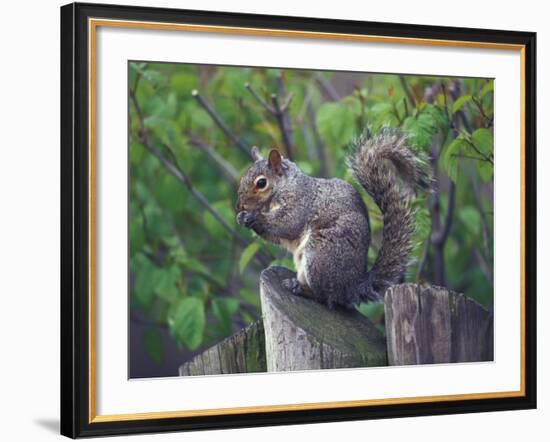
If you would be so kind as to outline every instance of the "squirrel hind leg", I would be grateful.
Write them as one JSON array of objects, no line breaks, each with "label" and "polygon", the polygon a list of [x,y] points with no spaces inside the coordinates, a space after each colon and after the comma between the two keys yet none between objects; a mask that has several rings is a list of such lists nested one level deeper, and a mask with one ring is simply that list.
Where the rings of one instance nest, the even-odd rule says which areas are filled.
[{"label": "squirrel hind leg", "polygon": [[281,282],[282,287],[287,290],[291,292],[293,294],[298,296],[302,296],[306,293],[305,292],[304,288],[302,287],[297,279],[298,278],[290,278],[286,279],[283,279]]},{"label": "squirrel hind leg", "polygon": [[382,296],[379,290],[376,289],[374,285],[374,276],[372,272],[369,272],[364,280],[363,280],[357,285],[355,289],[360,302],[376,302],[381,300]]},{"label": "squirrel hind leg", "polygon": [[296,278],[289,278],[281,281],[282,286],[296,296],[300,296],[315,300],[316,301],[321,303],[326,304],[325,299],[317,293],[311,290],[309,286],[303,284]]}]

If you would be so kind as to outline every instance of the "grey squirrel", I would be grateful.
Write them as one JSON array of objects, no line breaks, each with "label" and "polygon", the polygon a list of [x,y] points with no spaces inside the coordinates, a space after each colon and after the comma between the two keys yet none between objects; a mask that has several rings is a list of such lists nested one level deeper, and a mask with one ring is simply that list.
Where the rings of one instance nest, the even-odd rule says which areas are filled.
[{"label": "grey squirrel", "polygon": [[381,210],[384,224],[382,245],[372,268],[367,271],[367,259],[371,236],[368,211],[360,195],[353,186],[343,180],[315,178],[303,173],[294,162],[282,157],[277,150],[271,150],[267,159],[261,157],[257,148],[252,149],[253,163],[241,179],[238,190],[237,209],[237,223],[251,229],[266,240],[279,245],[292,253],[298,277],[283,281],[283,285],[295,294],[310,297],[332,308],[338,306],[351,307],[359,303],[379,300],[389,286],[400,281],[407,266],[412,247],[411,240],[414,229],[414,214],[410,205],[410,197],[404,194],[398,175],[413,188],[427,190],[431,180],[427,161],[407,148],[405,136],[397,130],[386,128],[373,137],[365,134],[354,143],[352,152],[347,158],[347,164],[357,182],[361,184]]}]

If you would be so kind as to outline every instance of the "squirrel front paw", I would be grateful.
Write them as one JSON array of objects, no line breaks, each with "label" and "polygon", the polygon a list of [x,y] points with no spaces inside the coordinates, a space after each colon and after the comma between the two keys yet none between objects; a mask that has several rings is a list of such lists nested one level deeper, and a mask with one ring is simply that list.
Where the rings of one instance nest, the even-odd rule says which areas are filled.
[{"label": "squirrel front paw", "polygon": [[260,236],[265,230],[254,212],[242,211],[237,214],[237,223],[245,227],[253,230]]},{"label": "squirrel front paw", "polygon": [[248,228],[250,228],[253,223],[255,219],[254,213],[246,211],[242,211],[237,214],[236,220],[238,224]]},{"label": "squirrel front paw", "polygon": [[286,279],[282,279],[281,283],[283,287],[284,288],[289,291],[295,295],[301,296],[304,295],[304,291],[300,284],[296,278],[290,278]]}]

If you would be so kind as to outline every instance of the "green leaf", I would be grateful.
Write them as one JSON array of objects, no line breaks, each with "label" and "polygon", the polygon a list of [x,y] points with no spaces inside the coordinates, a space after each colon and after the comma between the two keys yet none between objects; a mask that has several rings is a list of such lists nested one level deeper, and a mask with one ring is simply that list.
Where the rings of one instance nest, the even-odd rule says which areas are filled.
[{"label": "green leaf", "polygon": [[132,292],[133,296],[139,307],[146,310],[149,308],[154,298],[154,286],[153,279],[156,268],[152,262],[143,254],[139,253],[132,262],[133,269],[131,269],[135,276],[135,283]]},{"label": "green leaf", "polygon": [[387,126],[391,126],[392,127],[396,125],[398,121],[393,111],[393,105],[389,102],[385,101],[383,102],[374,104],[368,111],[369,115],[369,120],[372,121],[372,129],[374,133],[378,132],[380,128]]},{"label": "green leaf", "polygon": [[221,333],[224,336],[229,336],[232,331],[232,317],[237,311],[239,307],[239,300],[232,298],[214,298],[212,301],[212,311],[219,324]]},{"label": "green leaf", "polygon": [[214,274],[209,270],[210,269],[197,259],[191,258],[187,256],[185,257],[181,257],[181,261],[180,261],[186,270],[193,272],[200,275],[207,276],[216,281],[220,285],[224,287],[225,283],[220,275]]},{"label": "green leaf", "polygon": [[242,299],[247,303],[254,306],[259,307],[259,297],[256,291],[251,290],[249,289],[243,288],[239,290],[239,297]]},{"label": "green leaf", "polygon": [[173,92],[171,93],[170,93],[166,101],[166,109],[165,111],[166,117],[170,118],[174,117],[177,111],[177,98],[176,94]]},{"label": "green leaf", "polygon": [[196,89],[198,85],[198,78],[196,74],[191,72],[182,72],[175,74],[171,77],[170,82],[171,88],[176,91],[179,95],[183,97],[187,97],[191,94],[192,90]]},{"label": "green leaf", "polygon": [[176,285],[180,277],[180,272],[177,266],[172,266],[167,269],[163,269],[159,270],[155,273],[154,283],[155,291],[159,297],[169,302],[175,300],[178,296],[178,291]]},{"label": "green leaf", "polygon": [[143,337],[144,348],[149,357],[157,364],[161,364],[163,360],[164,352],[162,340],[159,330],[155,328],[150,327],[145,330]]},{"label": "green leaf", "polygon": [[301,170],[306,174],[311,175],[313,175],[314,172],[312,163],[310,162],[312,161],[296,161],[296,163],[300,169]]},{"label": "green leaf", "polygon": [[474,207],[470,206],[466,206],[461,208],[458,212],[458,216],[461,221],[464,225],[470,234],[476,237],[480,233],[481,229],[481,217],[478,210]]},{"label": "green leaf", "polygon": [[431,219],[429,214],[429,210],[425,207],[415,205],[414,209],[415,217],[415,228],[412,241],[413,243],[413,254],[419,252],[422,247],[423,243],[427,240],[431,229]]},{"label": "green leaf", "polygon": [[456,183],[458,176],[458,172],[459,156],[465,147],[466,143],[462,138],[455,138],[452,142],[448,144],[441,156],[441,165],[445,171],[452,181]]},{"label": "green leaf", "polygon": [[442,107],[435,105],[428,104],[423,108],[422,114],[427,115],[431,117],[434,132],[437,131],[442,131],[448,129],[449,122],[446,111]]},{"label": "green leaf", "polygon": [[241,274],[243,273],[252,258],[257,252],[261,248],[261,244],[258,242],[253,242],[247,246],[243,251],[240,258],[239,263],[239,269]]},{"label": "green leaf", "polygon": [[479,98],[482,99],[490,92],[492,92],[494,87],[494,81],[492,80],[488,80],[488,82],[484,85],[479,94]]},{"label": "green leaf", "polygon": [[168,319],[168,323],[171,333],[178,341],[183,343],[188,348],[192,351],[196,350],[202,342],[205,325],[205,318],[204,305],[202,300],[196,297],[186,297],[179,302],[173,312]]},{"label": "green leaf", "polygon": [[131,256],[132,256],[139,252],[142,248],[145,242],[145,236],[141,220],[135,220],[130,223],[129,227],[130,245],[130,252]]},{"label": "green leaf", "polygon": [[296,271],[294,264],[293,259],[288,257],[286,258],[276,259],[272,261],[270,265],[273,266],[282,266],[287,268],[292,271]]},{"label": "green leaf", "polygon": [[316,118],[316,124],[320,134],[330,144],[336,146],[342,146],[348,144],[354,135],[356,130],[355,121],[360,112],[360,107],[355,99],[332,103],[325,103],[319,109]]},{"label": "green leaf", "polygon": [[412,145],[424,150],[427,150],[431,145],[433,137],[436,133],[443,130],[448,124],[447,119],[442,109],[436,106],[430,105],[425,105],[420,113],[415,116],[407,117],[403,124],[403,129],[408,136],[409,141]]},{"label": "green leaf", "polygon": [[380,322],[384,315],[384,302],[373,302],[371,303],[364,303],[360,304],[357,308],[361,314],[365,316],[374,322]]},{"label": "green leaf", "polygon": [[477,162],[477,169],[479,174],[482,181],[487,182],[491,180],[493,176],[493,165],[488,161],[481,160]]},{"label": "green leaf", "polygon": [[472,95],[463,95],[458,98],[454,103],[452,107],[452,114],[456,113],[457,111],[461,109],[464,104],[471,101],[472,99]]},{"label": "green leaf", "polygon": [[[209,233],[215,237],[219,238],[223,237],[227,237],[230,235],[227,231],[213,215],[208,211],[204,211],[204,224]],[[234,210],[230,200],[221,200],[211,204],[215,210],[216,209],[219,214],[229,225],[233,225],[235,223],[234,218]]]},{"label": "green leaf", "polygon": [[153,86],[153,88],[157,89],[165,85],[167,80],[165,76],[161,73],[155,70],[145,69],[140,71],[143,79],[144,79]]},{"label": "green leaf", "polygon": [[493,137],[492,133],[489,129],[483,128],[475,130],[472,134],[472,140],[474,144],[484,155],[488,156],[492,154],[493,148]]}]

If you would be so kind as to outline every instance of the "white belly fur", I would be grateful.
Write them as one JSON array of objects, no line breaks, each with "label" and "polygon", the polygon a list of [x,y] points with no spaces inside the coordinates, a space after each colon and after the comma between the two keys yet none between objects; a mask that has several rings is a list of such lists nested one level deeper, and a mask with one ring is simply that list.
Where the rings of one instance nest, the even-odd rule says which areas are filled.
[{"label": "white belly fur", "polygon": [[293,254],[293,259],[297,274],[298,281],[303,285],[309,286],[307,271],[307,255],[305,251],[306,246],[310,238],[311,232],[309,229],[298,239],[293,241],[281,240],[281,245],[286,249]]}]

